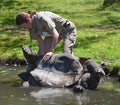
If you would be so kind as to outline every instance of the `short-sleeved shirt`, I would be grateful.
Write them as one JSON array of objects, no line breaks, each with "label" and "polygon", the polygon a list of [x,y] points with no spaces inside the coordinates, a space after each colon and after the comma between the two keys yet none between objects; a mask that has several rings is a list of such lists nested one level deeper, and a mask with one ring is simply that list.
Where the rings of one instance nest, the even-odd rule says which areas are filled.
[{"label": "short-sleeved shirt", "polygon": [[[60,16],[54,13],[46,11],[41,11],[43,12],[39,12],[35,14],[32,18],[32,29],[29,30],[30,34],[30,38],[32,39],[36,39],[40,36],[42,35],[45,36],[49,36],[53,35],[51,33],[54,27],[55,29],[56,27],[56,29],[58,32],[60,36],[64,36],[66,33],[68,29],[69,32],[69,28],[64,29],[66,28],[64,28],[64,23],[68,20],[64,18],[63,18]],[[70,22],[73,26],[74,27],[75,27],[73,23],[71,22]]]}]

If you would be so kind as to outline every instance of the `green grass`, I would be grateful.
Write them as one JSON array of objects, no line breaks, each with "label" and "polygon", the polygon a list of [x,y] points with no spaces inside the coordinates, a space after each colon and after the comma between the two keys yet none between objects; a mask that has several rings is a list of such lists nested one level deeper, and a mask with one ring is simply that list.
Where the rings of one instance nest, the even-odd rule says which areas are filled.
[{"label": "green grass", "polygon": [[[103,2],[103,0],[54,0],[54,2],[50,0],[2,0],[0,3],[0,30],[2,30],[8,28],[16,27],[15,24],[15,18],[18,13],[22,11],[34,10],[41,11],[45,10],[46,11],[51,11],[56,13],[74,22],[77,28],[77,41],[74,50],[74,55],[78,56],[79,57],[89,57],[95,59],[97,62],[106,61],[112,62],[112,65],[116,66],[120,66],[119,59],[120,61],[120,12],[119,14],[120,8],[120,2],[114,4],[106,8],[102,6]],[[16,30],[18,31],[12,30],[13,31],[9,30],[10,31],[0,31],[0,58],[2,59],[10,57],[14,57],[23,58],[22,49],[21,51],[21,46],[25,44],[30,45],[29,39],[28,32],[23,30]],[[61,53],[61,42],[57,47],[55,53]],[[34,40],[33,43],[33,48],[36,53],[37,50],[37,44]]]}]

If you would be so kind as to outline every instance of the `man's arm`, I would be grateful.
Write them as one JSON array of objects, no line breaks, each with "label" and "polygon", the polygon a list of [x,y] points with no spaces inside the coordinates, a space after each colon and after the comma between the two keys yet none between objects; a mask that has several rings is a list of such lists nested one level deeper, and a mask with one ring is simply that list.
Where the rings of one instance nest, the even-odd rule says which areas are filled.
[{"label": "man's arm", "polygon": [[45,54],[43,58],[45,61],[49,59],[53,54],[55,48],[58,42],[59,34],[55,28],[53,28],[52,33],[53,37],[52,35],[52,41],[50,51]]},{"label": "man's arm", "polygon": [[38,53],[38,55],[44,55],[45,53],[44,41],[41,36],[37,39],[37,40],[39,48]]}]

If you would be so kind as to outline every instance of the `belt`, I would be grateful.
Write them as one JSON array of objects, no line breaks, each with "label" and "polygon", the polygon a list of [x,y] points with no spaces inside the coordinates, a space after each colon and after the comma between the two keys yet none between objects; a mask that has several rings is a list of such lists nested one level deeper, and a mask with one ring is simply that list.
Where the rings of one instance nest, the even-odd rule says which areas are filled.
[{"label": "belt", "polygon": [[66,20],[65,24],[64,22],[64,26],[66,29],[69,25],[70,27],[70,22]]}]

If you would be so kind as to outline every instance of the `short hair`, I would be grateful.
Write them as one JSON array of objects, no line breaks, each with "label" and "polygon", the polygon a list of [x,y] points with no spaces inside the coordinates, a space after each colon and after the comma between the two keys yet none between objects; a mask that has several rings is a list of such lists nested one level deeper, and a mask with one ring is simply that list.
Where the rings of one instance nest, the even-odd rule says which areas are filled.
[{"label": "short hair", "polygon": [[19,14],[18,16],[17,14],[16,21],[16,25],[20,25],[27,22],[27,19]]},{"label": "short hair", "polygon": [[24,23],[27,23],[27,18],[30,18],[28,17],[32,18],[33,15],[37,13],[33,10],[30,11],[26,12],[22,12],[17,15],[16,18],[16,25],[20,25]]}]

